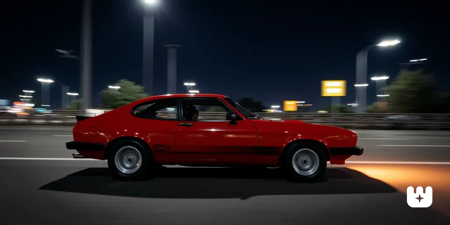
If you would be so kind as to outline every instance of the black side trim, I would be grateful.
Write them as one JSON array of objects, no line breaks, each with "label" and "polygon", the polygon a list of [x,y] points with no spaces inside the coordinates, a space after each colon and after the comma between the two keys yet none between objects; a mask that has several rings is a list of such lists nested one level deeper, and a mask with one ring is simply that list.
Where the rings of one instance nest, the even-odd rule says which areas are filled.
[{"label": "black side trim", "polygon": [[75,116],[77,120],[77,122],[87,119],[91,118],[92,117],[84,116]]},{"label": "black side trim", "polygon": [[363,154],[364,150],[362,147],[356,146],[357,147],[339,148],[329,148],[331,155],[358,155],[358,156]]},{"label": "black side trim", "polygon": [[67,149],[84,150],[89,150],[100,151],[104,149],[105,148],[105,144],[93,143],[85,143],[72,141],[66,143],[66,147]]}]

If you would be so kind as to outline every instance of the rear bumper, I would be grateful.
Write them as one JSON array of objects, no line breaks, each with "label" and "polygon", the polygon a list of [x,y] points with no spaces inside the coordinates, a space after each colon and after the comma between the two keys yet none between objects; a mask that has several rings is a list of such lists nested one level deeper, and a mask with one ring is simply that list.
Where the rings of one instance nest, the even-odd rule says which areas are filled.
[{"label": "rear bumper", "polygon": [[66,143],[66,148],[72,150],[82,150],[97,151],[101,151],[105,148],[105,144],[97,143],[88,143],[71,141]]},{"label": "rear bumper", "polygon": [[364,149],[361,147],[357,146],[355,147],[337,148],[329,148],[331,155],[354,155],[358,156],[363,154],[364,153]]}]

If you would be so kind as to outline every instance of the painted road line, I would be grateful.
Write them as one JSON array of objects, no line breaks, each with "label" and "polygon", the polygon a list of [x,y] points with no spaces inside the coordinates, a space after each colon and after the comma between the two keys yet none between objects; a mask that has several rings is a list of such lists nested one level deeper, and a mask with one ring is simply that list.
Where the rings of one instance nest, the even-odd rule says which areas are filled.
[{"label": "painted road line", "polygon": [[51,135],[54,137],[73,137],[73,135]]},{"label": "painted road line", "polygon": [[412,139],[402,138],[358,138],[358,140],[410,140]]},{"label": "painted road line", "polygon": [[377,146],[386,147],[426,147],[443,148],[450,148],[450,145],[379,145]]},{"label": "painted road line", "polygon": [[22,140],[0,140],[0,142],[5,143],[23,143],[28,141]]}]

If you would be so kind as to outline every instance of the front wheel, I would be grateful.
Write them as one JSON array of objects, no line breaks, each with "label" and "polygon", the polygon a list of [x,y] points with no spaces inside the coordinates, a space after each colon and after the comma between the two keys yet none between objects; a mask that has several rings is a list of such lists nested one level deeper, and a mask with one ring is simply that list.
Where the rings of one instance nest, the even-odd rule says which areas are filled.
[{"label": "front wheel", "polygon": [[120,179],[129,180],[149,178],[153,171],[151,171],[155,165],[153,157],[149,148],[144,146],[136,141],[124,141],[117,144],[109,155],[108,158],[108,165],[114,177]]},{"label": "front wheel", "polygon": [[321,178],[325,171],[326,170],[327,162],[325,155],[324,148],[318,144],[312,143],[298,143],[293,145],[288,149],[284,157],[282,167],[285,173],[288,180],[295,182],[302,182],[315,181]]}]

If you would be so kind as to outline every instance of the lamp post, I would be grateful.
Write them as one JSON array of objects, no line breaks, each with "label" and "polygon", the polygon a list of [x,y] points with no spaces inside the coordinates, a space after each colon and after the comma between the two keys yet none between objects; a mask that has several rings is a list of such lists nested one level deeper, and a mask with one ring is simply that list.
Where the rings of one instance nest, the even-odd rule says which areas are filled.
[{"label": "lamp post", "polygon": [[153,85],[154,55],[154,9],[159,2],[156,0],[142,0],[145,8],[145,14],[143,20],[143,72],[142,70],[143,76],[143,85],[146,92],[151,96],[153,95]]},{"label": "lamp post", "polygon": [[120,86],[109,85],[108,87],[109,89],[113,89],[117,90],[121,88]]},{"label": "lamp post", "polygon": [[189,90],[189,93],[194,94],[199,93],[199,90]]},{"label": "lamp post", "polygon": [[[389,76],[375,76],[370,79],[376,82],[376,92],[377,96],[383,94],[381,91],[386,84],[387,79],[389,79]],[[385,101],[384,97],[382,100]]]},{"label": "lamp post", "polygon": [[187,92],[189,92],[190,90],[194,90],[193,89],[196,85],[196,83],[192,82],[185,82],[184,84],[187,88]]},{"label": "lamp post", "polygon": [[50,99],[49,88],[51,83],[54,83],[54,81],[50,79],[43,78],[39,78],[37,79],[40,83],[41,81],[41,94],[42,98],[41,96],[41,106],[51,107],[50,106]]},{"label": "lamp post", "polygon": [[167,57],[168,62],[168,66],[167,71],[168,69],[167,80],[168,89],[167,93],[172,94],[176,93],[177,89],[176,87],[177,69],[177,49],[181,47],[181,45],[178,45],[173,44],[169,45],[165,45],[165,46],[168,50],[168,59]]},{"label": "lamp post", "polygon": [[68,95],[70,99],[69,100],[69,105],[72,105],[74,100],[77,98],[75,97],[79,95],[79,93],[75,93],[67,92],[67,96]]},{"label": "lamp post", "polygon": [[366,86],[356,86],[360,84],[365,84],[367,81],[367,65],[368,53],[372,48],[377,47],[386,47],[395,46],[401,42],[398,40],[386,40],[374,45],[370,45],[366,47],[357,53],[356,62],[356,84],[355,84],[356,90],[356,96],[358,105],[357,108],[357,112],[361,112],[365,111],[366,105]]}]

